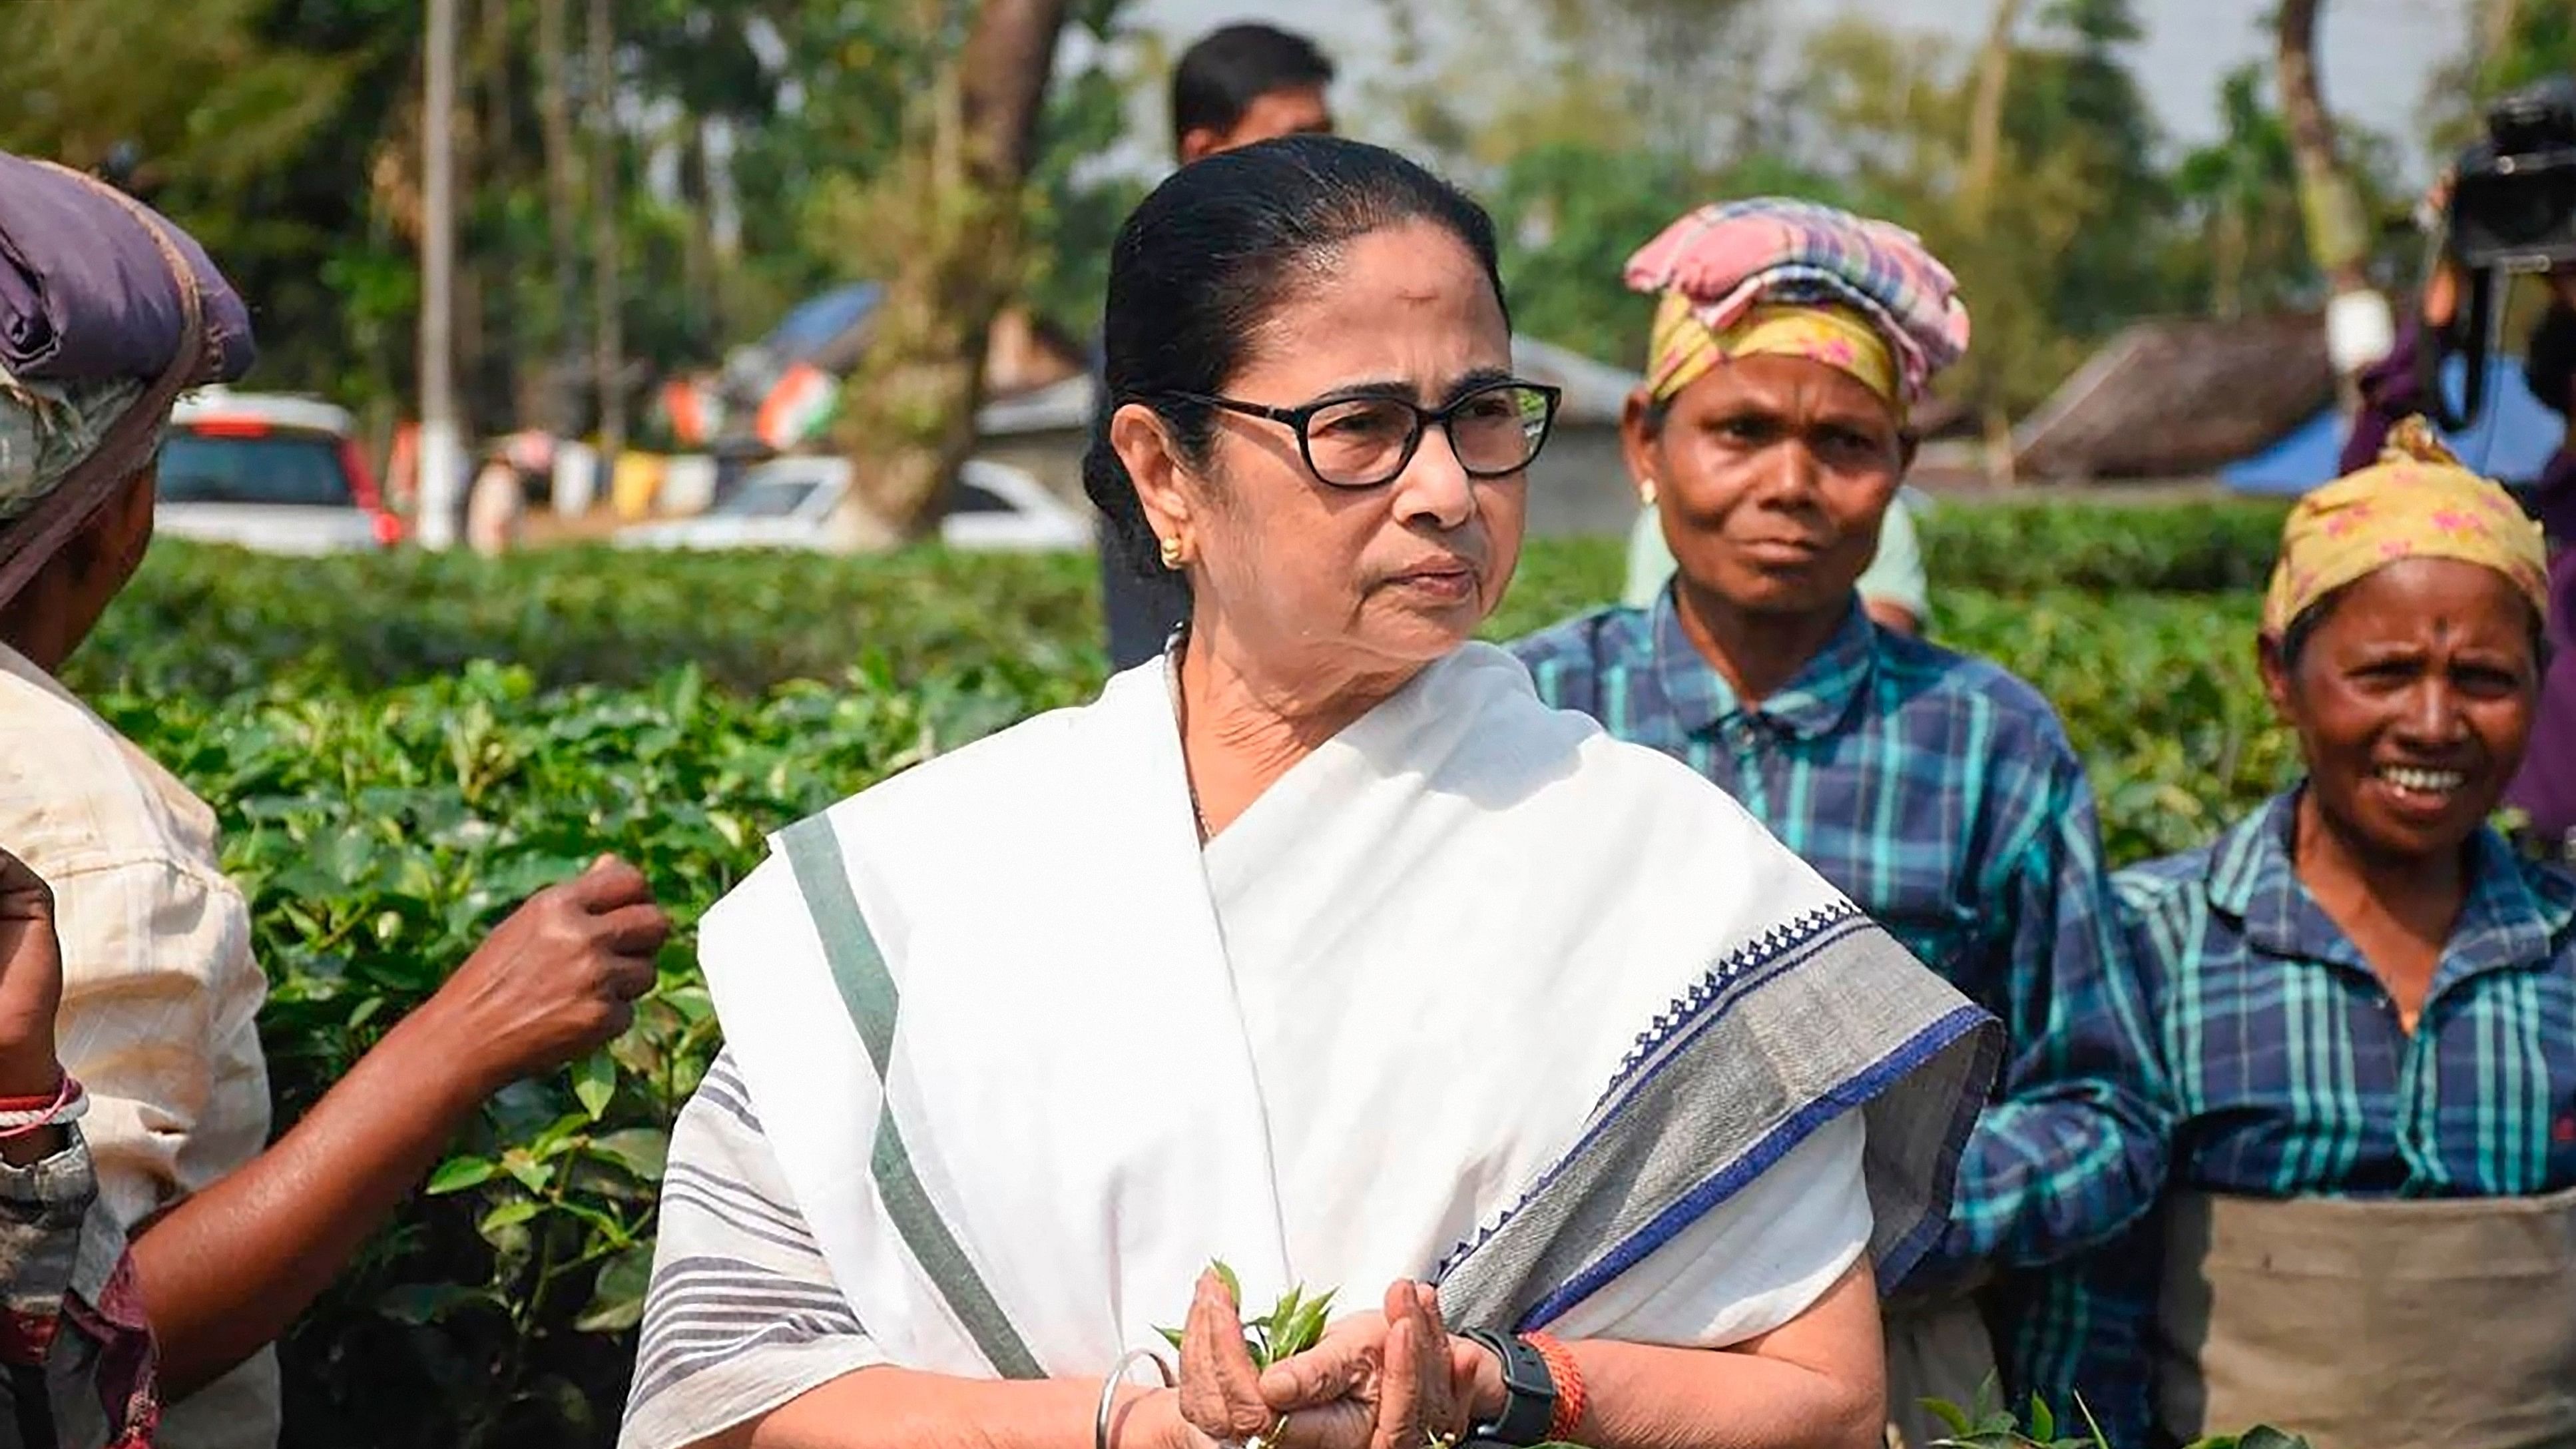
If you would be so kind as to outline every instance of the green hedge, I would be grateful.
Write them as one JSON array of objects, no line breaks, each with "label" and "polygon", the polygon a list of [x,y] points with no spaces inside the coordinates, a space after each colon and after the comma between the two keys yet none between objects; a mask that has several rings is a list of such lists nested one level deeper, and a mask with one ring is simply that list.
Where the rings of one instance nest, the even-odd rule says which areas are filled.
[{"label": "green hedge", "polygon": [[[643,865],[685,927],[761,855],[761,835],[923,756],[1097,689],[1103,670],[1089,561],[921,554],[864,563],[795,558],[639,558],[592,551],[484,562],[423,557],[290,563],[164,544],[71,673],[102,713],[209,797],[224,820],[226,865],[248,890],[274,997],[262,1022],[286,1121],[429,991],[518,898],[610,848]],[[683,929],[636,1030],[598,1062],[506,1093],[395,1230],[382,1236],[287,1345],[292,1445],[578,1445],[610,1441],[631,1352],[665,1132],[713,1048],[714,1028]],[[2291,760],[2254,687],[2251,594],[2115,594],[1964,587],[1970,562],[2007,586],[2036,572],[2020,552],[2052,539],[2095,578],[2142,577],[2198,588],[2232,580],[2185,511],[2082,511],[1945,509],[1930,545],[1944,638],[2000,660],[2051,695],[2096,774],[2111,851],[2124,860],[2193,843],[2277,785]],[[1535,546],[1495,633],[1517,633],[1589,607],[1616,587],[1621,550],[1609,541]],[[2153,558],[2135,540],[2183,540]]]},{"label": "green hedge", "polygon": [[[791,678],[836,678],[856,660],[882,658],[899,679],[920,679],[958,660],[1007,657],[1046,673],[1076,675],[1101,668],[1095,566],[1086,556],[980,556],[931,551],[859,566],[798,554],[757,559],[571,551],[496,565],[465,555],[348,557],[278,563],[219,549],[157,547],[146,575],[119,603],[74,672],[84,686],[227,694],[291,678],[369,688],[449,674],[478,658],[524,663],[544,686],[637,684],[689,663],[726,688],[754,690]],[[2270,503],[2213,502],[2127,507],[2032,503],[1942,505],[1922,525],[1938,608],[1983,592],[2204,593],[2260,587],[2274,553],[2283,509]],[[1493,632],[1507,638],[1616,595],[1625,553],[1618,540],[1548,540],[1531,547]]]}]

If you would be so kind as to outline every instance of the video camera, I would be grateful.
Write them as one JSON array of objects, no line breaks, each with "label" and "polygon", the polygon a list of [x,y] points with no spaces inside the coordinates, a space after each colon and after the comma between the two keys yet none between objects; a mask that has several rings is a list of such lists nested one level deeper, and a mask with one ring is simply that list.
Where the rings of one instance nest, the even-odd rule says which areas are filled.
[{"label": "video camera", "polygon": [[2576,78],[2556,77],[2506,95],[2489,106],[2483,137],[2460,154],[2439,244],[2470,277],[2469,295],[2462,324],[2468,355],[2463,406],[2455,415],[2438,380],[2449,349],[2446,339],[2430,337],[2418,353],[2418,374],[2437,424],[2456,432],[2465,428],[2484,410],[2487,356],[2493,349],[2499,276],[2576,265]]}]

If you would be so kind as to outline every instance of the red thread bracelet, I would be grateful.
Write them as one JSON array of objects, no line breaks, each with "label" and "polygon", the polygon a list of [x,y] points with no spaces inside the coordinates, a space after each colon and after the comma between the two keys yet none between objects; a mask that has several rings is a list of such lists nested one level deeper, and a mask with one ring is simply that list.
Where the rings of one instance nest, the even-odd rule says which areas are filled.
[{"label": "red thread bracelet", "polygon": [[0,1097],[0,1113],[18,1113],[34,1111],[50,1111],[59,1107],[63,1100],[63,1082],[68,1080],[69,1074],[65,1072],[59,1074],[58,1086],[55,1092],[41,1095]]},{"label": "red thread bracelet", "polygon": [[[29,1122],[0,1130],[0,1142],[16,1140],[58,1125],[63,1121],[65,1109],[80,1097],[82,1089],[76,1078],[66,1072],[53,1099],[8,1099],[0,1102],[0,1112],[15,1114],[42,1113]],[[31,1101],[31,1106],[15,1107],[5,1104],[19,1100]]]},{"label": "red thread bracelet", "polygon": [[1521,1335],[1538,1352],[1547,1364],[1555,1392],[1553,1412],[1549,1432],[1550,1440],[1570,1441],[1581,1421],[1588,1403],[1588,1397],[1579,1366],[1568,1348],[1552,1334],[1534,1332]]}]

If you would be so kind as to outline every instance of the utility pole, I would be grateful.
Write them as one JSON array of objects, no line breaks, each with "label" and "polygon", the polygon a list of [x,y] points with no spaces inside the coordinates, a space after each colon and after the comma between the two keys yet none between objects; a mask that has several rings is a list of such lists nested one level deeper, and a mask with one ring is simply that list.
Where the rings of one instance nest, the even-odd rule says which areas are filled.
[{"label": "utility pole", "polygon": [[419,320],[420,434],[418,453],[418,537],[425,548],[444,551],[455,543],[463,452],[455,405],[452,369],[455,223],[453,114],[455,105],[457,56],[457,0],[428,0],[424,136],[424,211],[421,308]]},{"label": "utility pole", "polygon": [[616,183],[617,141],[614,48],[610,0],[590,0],[587,35],[591,118],[594,129],[593,187],[595,352],[594,365],[599,402],[602,465],[612,479],[618,457],[623,452],[627,424],[623,374]]},{"label": "utility pole", "polygon": [[568,0],[537,0],[537,28],[540,81],[540,111],[547,182],[549,234],[552,251],[557,331],[553,373],[547,390],[550,410],[547,424],[558,439],[578,437],[582,412],[577,382],[584,350],[580,340],[579,317],[581,312],[579,207],[580,163],[573,112]]}]

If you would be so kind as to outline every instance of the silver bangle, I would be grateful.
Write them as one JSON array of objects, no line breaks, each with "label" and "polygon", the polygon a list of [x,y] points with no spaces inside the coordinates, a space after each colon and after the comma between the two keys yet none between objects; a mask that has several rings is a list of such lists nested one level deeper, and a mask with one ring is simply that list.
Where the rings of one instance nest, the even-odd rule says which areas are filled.
[{"label": "silver bangle", "polygon": [[1173,1367],[1153,1350],[1140,1348],[1129,1352],[1120,1358],[1105,1379],[1098,1404],[1095,1422],[1095,1449],[1112,1449],[1111,1434],[1118,1389],[1126,1379],[1127,1372],[1141,1360],[1153,1363],[1165,1388],[1175,1387]]}]

